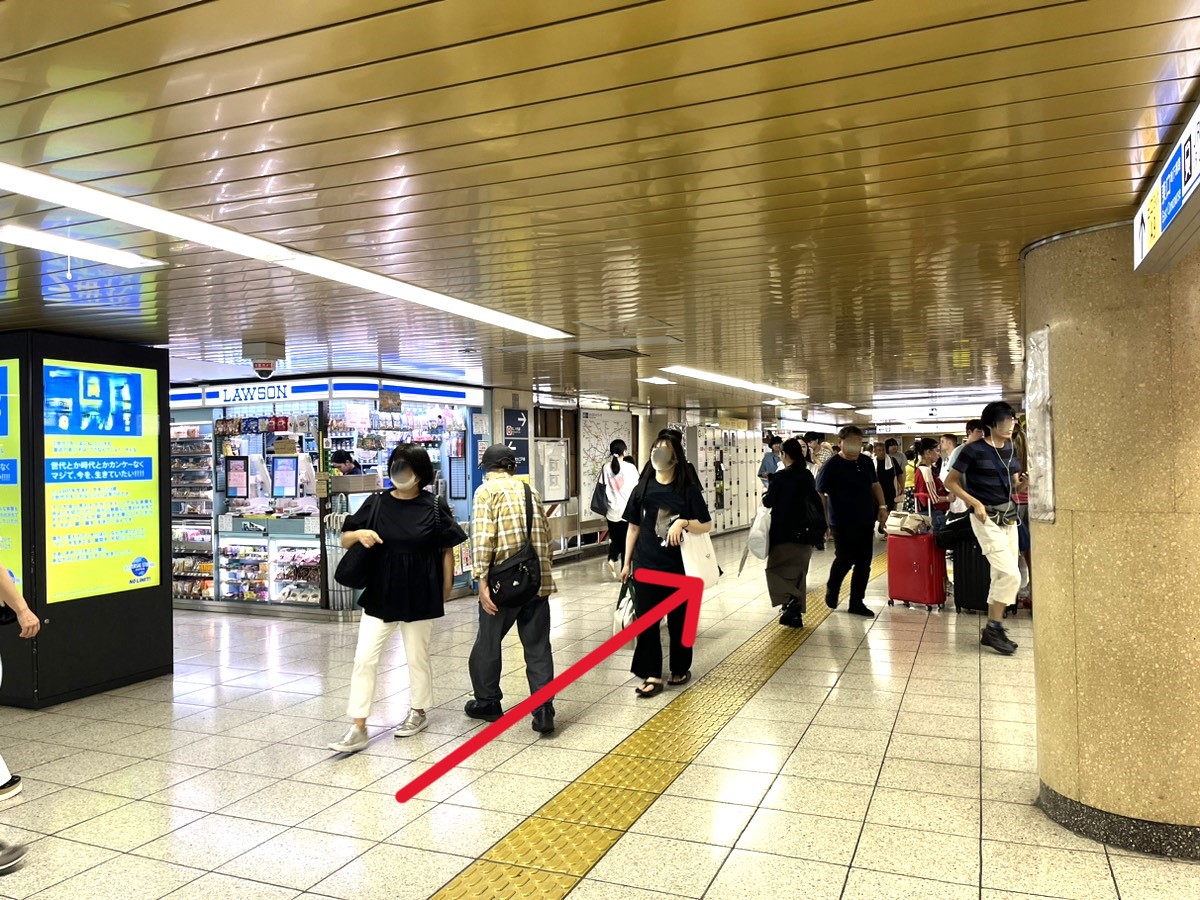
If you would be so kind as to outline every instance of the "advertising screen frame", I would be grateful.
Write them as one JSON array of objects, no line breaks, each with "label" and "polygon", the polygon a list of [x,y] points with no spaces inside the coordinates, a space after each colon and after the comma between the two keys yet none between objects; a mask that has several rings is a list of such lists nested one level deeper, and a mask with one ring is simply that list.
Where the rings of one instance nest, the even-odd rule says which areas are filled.
[{"label": "advertising screen frame", "polygon": [[[43,620],[42,631],[34,641],[20,641],[13,629],[0,629],[0,648],[6,674],[0,686],[0,703],[38,708],[171,673],[173,669],[173,613],[169,570],[156,584],[48,605],[46,601],[47,552],[40,536],[46,533],[47,509],[33,498],[44,497],[46,456],[42,430],[29,425],[41,422],[45,406],[43,371],[44,360],[69,360],[81,363],[155,371],[157,378],[158,433],[153,462],[160,474],[169,471],[169,365],[166,351],[138,345],[38,332],[18,332],[0,337],[0,356],[22,357],[22,385],[24,466],[23,493],[25,545],[27,549],[26,599]],[[157,478],[159,559],[170,565],[170,478]]]}]

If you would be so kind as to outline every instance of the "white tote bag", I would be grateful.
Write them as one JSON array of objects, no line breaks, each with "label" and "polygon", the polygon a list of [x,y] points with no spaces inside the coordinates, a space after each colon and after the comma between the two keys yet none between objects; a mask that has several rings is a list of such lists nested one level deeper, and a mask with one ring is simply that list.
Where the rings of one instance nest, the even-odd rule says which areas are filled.
[{"label": "white tote bag", "polygon": [[769,552],[769,538],[771,523],[771,509],[761,506],[750,528],[747,540],[747,548],[752,555],[759,559],[767,559]]},{"label": "white tote bag", "polygon": [[681,542],[681,549],[685,573],[689,576],[701,578],[706,589],[716,586],[719,576],[719,571],[712,542],[709,533],[695,535],[684,532]]}]

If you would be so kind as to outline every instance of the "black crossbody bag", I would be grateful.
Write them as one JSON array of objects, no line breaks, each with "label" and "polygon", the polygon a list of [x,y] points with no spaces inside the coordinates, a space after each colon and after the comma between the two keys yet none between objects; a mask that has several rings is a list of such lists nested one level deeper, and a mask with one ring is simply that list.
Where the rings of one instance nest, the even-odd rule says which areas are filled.
[{"label": "black crossbody bag", "polygon": [[524,484],[526,521],[526,542],[518,552],[502,562],[493,564],[488,571],[488,583],[493,603],[500,608],[512,609],[521,607],[538,598],[541,590],[542,576],[540,559],[532,543],[532,493],[528,484]]}]

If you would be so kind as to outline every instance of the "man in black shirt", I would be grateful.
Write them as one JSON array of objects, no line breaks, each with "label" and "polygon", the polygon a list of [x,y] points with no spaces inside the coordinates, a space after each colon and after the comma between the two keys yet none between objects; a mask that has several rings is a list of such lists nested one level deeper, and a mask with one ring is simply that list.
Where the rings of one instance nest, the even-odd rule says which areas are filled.
[{"label": "man in black shirt", "polygon": [[1006,656],[1013,654],[1018,646],[1008,635],[1003,625],[1004,614],[1008,606],[1014,603],[1020,587],[1018,513],[1014,493],[1023,490],[1028,483],[1028,474],[1024,471],[1011,439],[1015,426],[1016,413],[1012,406],[1002,401],[987,404],[981,416],[986,438],[961,448],[946,482],[946,488],[970,507],[972,531],[991,567],[988,622],[981,635],[981,643]]},{"label": "man in black shirt", "polygon": [[878,478],[874,461],[862,455],[864,434],[857,426],[847,426],[840,431],[841,450],[822,467],[817,483],[817,488],[824,501],[835,544],[835,558],[831,568],[826,594],[826,603],[832,610],[837,608],[843,580],[852,571],[849,612],[869,618],[875,616],[864,603],[874,552],[873,533],[875,526],[887,522],[888,509]]}]

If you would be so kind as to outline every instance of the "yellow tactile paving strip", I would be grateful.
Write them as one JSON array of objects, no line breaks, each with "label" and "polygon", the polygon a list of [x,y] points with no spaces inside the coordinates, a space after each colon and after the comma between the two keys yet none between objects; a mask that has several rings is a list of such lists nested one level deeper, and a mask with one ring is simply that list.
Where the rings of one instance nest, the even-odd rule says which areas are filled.
[{"label": "yellow tactile paving strip", "polygon": [[[434,895],[434,900],[467,900],[471,898],[564,898],[621,837],[829,615],[822,588],[809,592],[807,626],[802,630],[783,629],[772,621],[622,742],[596,764],[510,832]],[[880,555],[872,562],[872,580],[886,572],[886,556]]]}]

